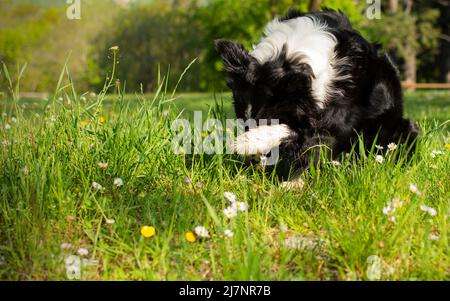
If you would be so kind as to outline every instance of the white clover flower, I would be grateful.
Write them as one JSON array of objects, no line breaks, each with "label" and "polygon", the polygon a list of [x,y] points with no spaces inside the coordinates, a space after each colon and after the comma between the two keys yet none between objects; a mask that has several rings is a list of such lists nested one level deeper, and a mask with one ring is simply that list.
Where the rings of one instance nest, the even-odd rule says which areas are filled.
[{"label": "white clover flower", "polygon": [[92,184],[92,187],[96,190],[102,190],[103,188],[104,187],[100,184],[94,181]]},{"label": "white clover flower", "polygon": [[6,130],[10,130],[11,129],[11,125],[7,123],[5,123],[4,128]]},{"label": "white clover flower", "polygon": [[14,124],[15,123],[17,122],[17,118],[16,117],[12,117],[11,120]]},{"label": "white clover flower", "polygon": [[375,145],[375,148],[379,150],[383,150],[385,148],[383,146],[379,145]]},{"label": "white clover flower", "polygon": [[224,195],[225,199],[226,199],[231,202],[234,203],[236,200],[236,195],[234,193],[230,192],[226,191],[228,192],[224,192]]},{"label": "white clover flower", "polygon": [[384,157],[380,155],[378,155],[375,157],[375,161],[381,164],[385,161]]},{"label": "white clover flower", "polygon": [[66,265],[66,274],[67,278],[71,280],[74,279],[80,279],[81,275],[80,266],[79,264],[77,265]]},{"label": "white clover flower", "polygon": [[228,229],[225,229],[224,231],[224,235],[229,238],[233,237],[234,236],[234,232]]},{"label": "white clover flower", "polygon": [[202,226],[199,226],[195,227],[194,231],[198,237],[204,238],[208,238],[209,236],[209,234],[206,228]]},{"label": "white clover flower", "polygon": [[226,208],[225,208],[223,212],[224,212],[225,216],[230,219],[236,216],[237,214],[237,210],[234,206],[230,206]]},{"label": "white clover flower", "polygon": [[246,203],[244,202],[234,202],[233,205],[234,208],[239,211],[246,211],[248,207]]},{"label": "white clover flower", "polygon": [[108,163],[106,162],[98,162],[98,167],[103,170],[106,170],[108,167]]},{"label": "white clover flower", "polygon": [[50,119],[50,121],[53,123],[57,121],[55,120],[57,120],[55,116],[51,116]]},{"label": "white clover flower", "polygon": [[387,145],[387,146],[390,151],[393,151],[397,149],[397,144],[396,144],[392,142]]},{"label": "white clover flower", "polygon": [[332,163],[331,164],[335,166],[339,166],[342,164],[338,161],[334,160],[330,162]]},{"label": "white clover flower", "polygon": [[87,256],[89,253],[89,251],[85,248],[79,248],[77,252],[80,256]]},{"label": "white clover flower", "polygon": [[418,195],[422,194],[421,193],[418,188],[417,186],[412,183],[410,183],[409,186],[409,190],[414,193]]},{"label": "white clover flower", "polygon": [[120,178],[116,178],[113,183],[116,187],[120,187],[124,185],[124,183],[122,179]]}]

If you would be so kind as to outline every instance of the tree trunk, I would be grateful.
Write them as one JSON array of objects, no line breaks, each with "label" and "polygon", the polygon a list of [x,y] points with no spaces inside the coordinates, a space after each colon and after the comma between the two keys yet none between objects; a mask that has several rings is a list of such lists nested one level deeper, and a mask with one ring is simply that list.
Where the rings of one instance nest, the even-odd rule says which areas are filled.
[{"label": "tree trunk", "polygon": [[391,13],[395,14],[398,10],[398,0],[389,0],[389,6]]},{"label": "tree trunk", "polygon": [[[416,83],[417,78],[416,75],[417,66],[416,55],[416,51],[414,50],[409,46],[407,46],[407,48],[405,60],[405,78],[406,82]],[[416,90],[413,88],[408,88],[408,90]]]},{"label": "tree trunk", "polygon": [[440,42],[440,56],[441,56],[440,60],[441,62],[440,67],[441,81],[448,83],[450,83],[450,3],[446,2],[440,2],[441,23],[441,30],[442,30]]},{"label": "tree trunk", "polygon": [[313,12],[316,11],[320,11],[321,4],[321,0],[310,0],[308,9]]}]

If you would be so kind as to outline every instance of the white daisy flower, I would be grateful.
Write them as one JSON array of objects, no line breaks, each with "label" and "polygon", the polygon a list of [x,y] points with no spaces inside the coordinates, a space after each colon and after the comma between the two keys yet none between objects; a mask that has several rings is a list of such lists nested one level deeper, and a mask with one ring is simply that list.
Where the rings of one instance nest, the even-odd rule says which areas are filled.
[{"label": "white daisy flower", "polygon": [[378,155],[375,157],[375,161],[381,164],[385,161],[384,157],[380,155]]},{"label": "white daisy flower", "polygon": [[330,162],[332,163],[331,164],[335,166],[339,166],[342,164],[338,161],[334,160]]},{"label": "white daisy flower", "polygon": [[234,206],[230,206],[226,208],[225,208],[223,212],[224,212],[225,216],[230,219],[236,216],[237,214],[237,210]]},{"label": "white daisy flower", "polygon": [[439,239],[439,235],[438,235],[434,233],[430,233],[428,237],[430,239],[428,240],[435,241]]},{"label": "white daisy flower", "polygon": [[410,183],[409,186],[409,190],[414,193],[418,195],[420,195],[421,194],[417,186],[412,183]]},{"label": "white daisy flower", "polygon": [[92,184],[92,187],[96,190],[102,190],[103,188],[104,187],[100,184],[94,181]]},{"label": "white daisy flower", "polygon": [[206,228],[202,226],[198,226],[196,227],[195,227],[194,231],[198,237],[207,238],[209,237],[209,234]]},{"label": "white daisy flower", "polygon": [[246,211],[248,207],[246,203],[244,202],[234,202],[233,205],[234,208],[239,211]]},{"label": "white daisy flower", "polygon": [[61,250],[66,251],[66,250],[70,250],[72,248],[72,244],[70,243],[62,243],[60,246]]},{"label": "white daisy flower", "polygon": [[383,146],[379,145],[375,145],[375,148],[379,150],[383,150],[385,148]]},{"label": "white daisy flower", "polygon": [[234,236],[234,232],[228,229],[225,229],[224,231],[224,235],[229,238],[233,237]]},{"label": "white daisy flower", "polygon": [[106,162],[98,162],[98,167],[103,170],[106,170],[108,167],[108,163]]},{"label": "white daisy flower", "polygon": [[226,199],[231,202],[234,203],[236,200],[236,195],[234,193],[230,192],[226,191],[228,192],[224,192],[224,195],[225,199]]},{"label": "white daisy flower", "polygon": [[113,183],[116,187],[120,187],[123,186],[124,183],[122,179],[120,178],[116,178]]},{"label": "white daisy flower", "polygon": [[433,150],[431,153],[431,157],[434,158],[438,156],[443,154],[443,152],[439,150]]},{"label": "white daisy flower", "polygon": [[393,151],[397,149],[397,144],[396,144],[392,142],[387,145],[387,146],[390,151]]},{"label": "white daisy flower", "polygon": [[89,251],[85,248],[79,248],[77,252],[80,256],[87,256],[89,253]]},{"label": "white daisy flower", "polygon": [[396,208],[392,206],[390,202],[389,201],[387,206],[383,208],[383,213],[386,215],[390,215],[394,213]]},{"label": "white daisy flower", "polygon": [[395,209],[397,208],[401,208],[403,204],[403,202],[398,198],[394,198],[392,201],[392,205]]}]

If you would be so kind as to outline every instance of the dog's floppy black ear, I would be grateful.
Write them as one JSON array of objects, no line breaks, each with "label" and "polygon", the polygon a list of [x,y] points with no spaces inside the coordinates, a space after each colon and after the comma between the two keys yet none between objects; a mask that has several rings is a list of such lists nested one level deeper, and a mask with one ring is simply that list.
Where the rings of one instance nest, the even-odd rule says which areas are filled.
[{"label": "dog's floppy black ear", "polygon": [[237,42],[220,39],[215,41],[215,48],[219,53],[224,63],[224,67],[225,71],[231,74],[242,76],[245,78],[248,71],[249,66],[252,60],[252,57],[244,47],[243,45]]}]

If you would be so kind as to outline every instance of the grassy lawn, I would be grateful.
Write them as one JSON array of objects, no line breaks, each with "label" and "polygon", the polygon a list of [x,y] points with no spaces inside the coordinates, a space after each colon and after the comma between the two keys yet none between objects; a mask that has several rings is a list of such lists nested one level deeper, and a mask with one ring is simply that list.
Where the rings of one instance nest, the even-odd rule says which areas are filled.
[{"label": "grassy lawn", "polygon": [[[324,161],[318,167],[304,173],[305,187],[301,190],[286,191],[257,168],[243,167],[238,156],[230,155],[177,155],[172,152],[170,125],[182,109],[184,116],[190,118],[194,110],[203,110],[205,119],[210,107],[214,109],[214,98],[225,106],[213,111],[220,116],[233,116],[229,94],[181,94],[172,101],[170,96],[132,95],[122,98],[110,96],[103,100],[87,95],[83,100],[53,101],[44,109],[45,100],[21,100],[15,105],[5,100],[1,101],[0,154],[0,280],[62,280],[70,278],[70,266],[79,266],[81,280],[340,280],[449,280],[450,264],[448,253],[450,196],[450,137],[449,132],[450,92],[413,92],[406,95],[406,116],[419,121],[422,131],[416,152],[409,162],[397,165],[392,158],[404,158],[401,147],[387,154],[378,150],[356,161],[354,153],[342,158],[339,165]],[[240,202],[245,202],[248,208],[229,220],[222,211],[231,204],[223,195],[231,191]],[[197,226],[204,226],[209,233],[207,238],[185,236]],[[385,214],[382,209],[397,197],[395,212]],[[141,232],[143,226],[155,227],[155,235],[146,238]],[[375,161],[376,154],[381,154],[387,159],[381,164]],[[152,234],[151,228],[145,230],[146,237]],[[411,191],[410,182],[420,191]]]}]

